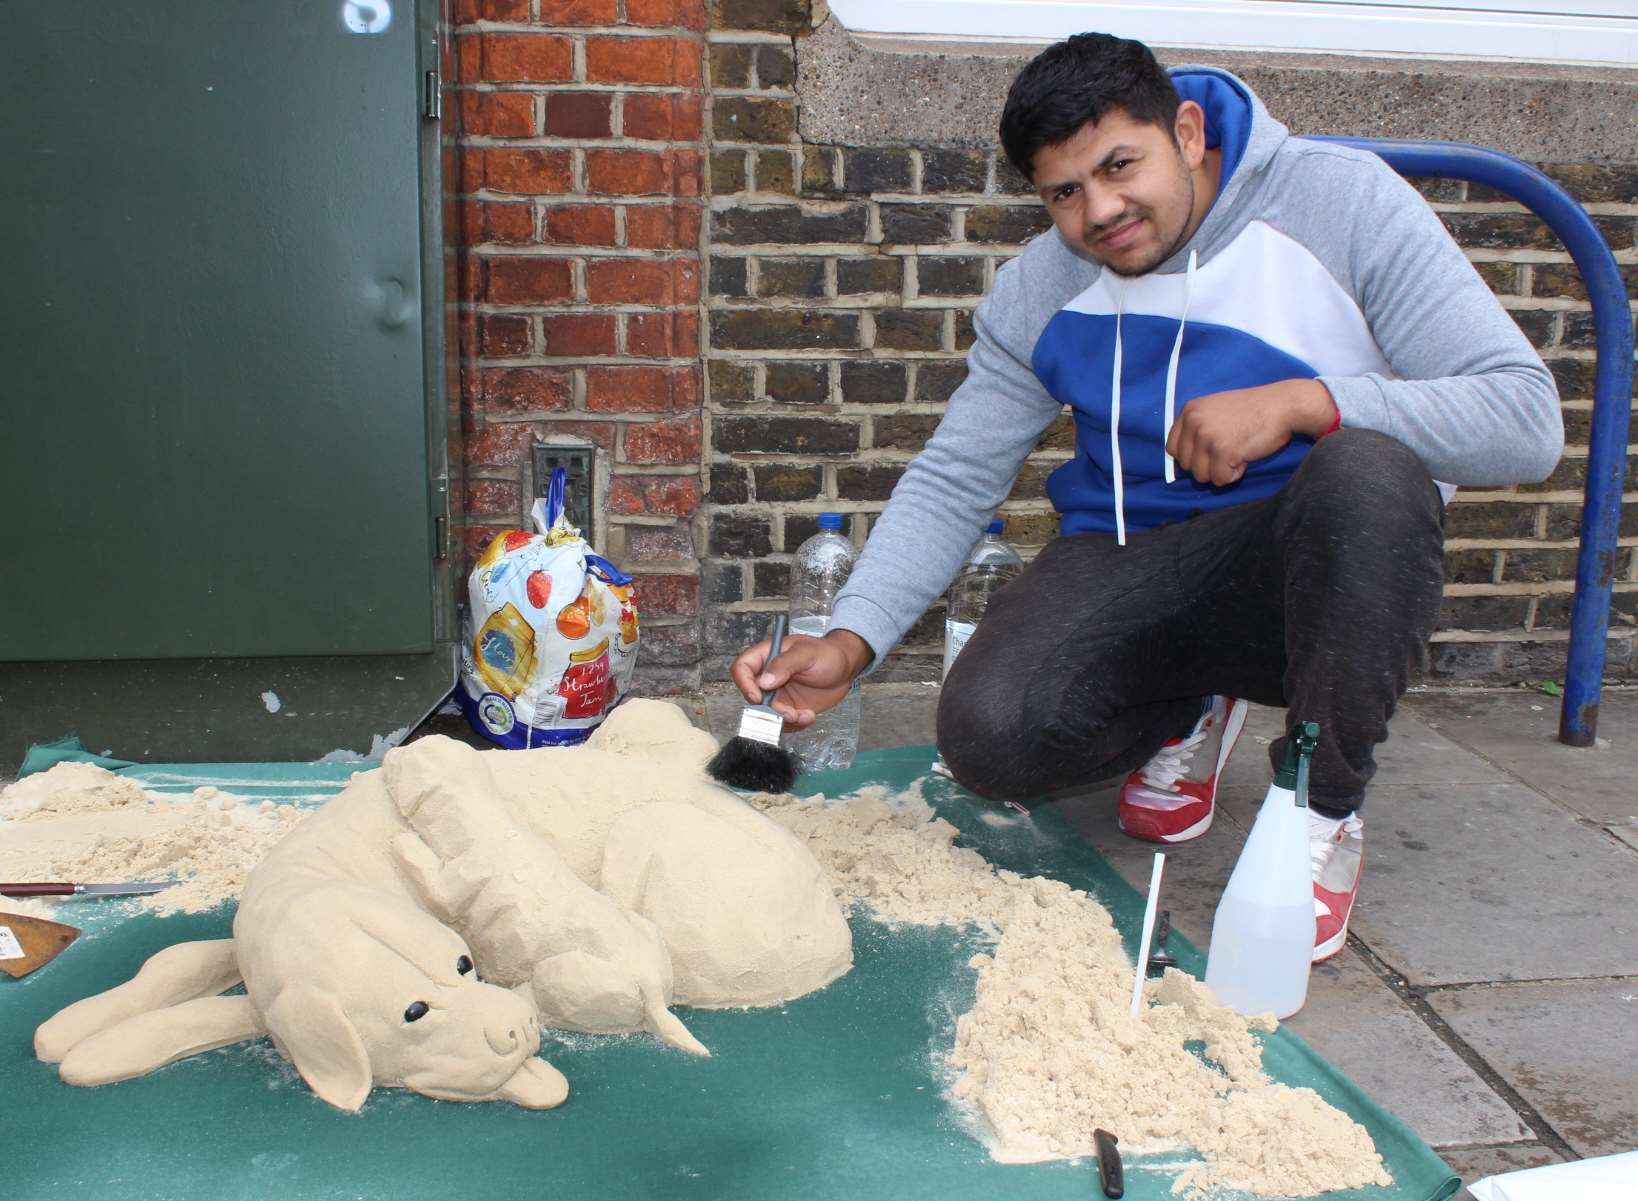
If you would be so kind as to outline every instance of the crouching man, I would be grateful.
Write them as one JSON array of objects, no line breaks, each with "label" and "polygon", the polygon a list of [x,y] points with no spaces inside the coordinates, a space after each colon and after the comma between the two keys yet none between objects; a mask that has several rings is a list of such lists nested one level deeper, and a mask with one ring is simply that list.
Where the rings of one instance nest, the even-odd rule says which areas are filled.
[{"label": "crouching man", "polygon": [[967,379],[885,507],[823,639],[792,637],[772,664],[764,642],[741,653],[732,676],[749,700],[778,687],[775,707],[798,727],[838,701],[947,587],[1044,430],[1068,405],[1076,424],[1076,453],[1048,481],[1062,531],[995,600],[945,682],[938,714],[938,748],[957,779],[983,797],[1026,804],[1052,791],[1120,777],[1119,824],[1129,836],[1167,844],[1196,838],[1211,826],[1218,780],[1252,701],[1288,709],[1287,727],[1311,719],[1322,729],[1310,786],[1318,961],[1342,948],[1364,861],[1361,808],[1390,717],[1437,619],[1442,583],[1443,505],[1455,485],[1498,485],[1544,479],[1562,451],[1561,414],[1549,372],[1418,194],[1374,155],[1290,136],[1239,78],[1212,68],[1162,69],[1143,44],[1090,33],[1047,48],[1012,84],[999,127],[1005,154],[1033,183],[1054,224],[1000,271],[977,314]]}]

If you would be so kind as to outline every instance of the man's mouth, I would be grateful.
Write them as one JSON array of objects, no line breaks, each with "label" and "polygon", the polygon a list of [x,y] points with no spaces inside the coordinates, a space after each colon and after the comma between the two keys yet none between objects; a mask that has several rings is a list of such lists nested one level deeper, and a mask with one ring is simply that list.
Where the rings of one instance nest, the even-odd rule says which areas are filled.
[{"label": "man's mouth", "polygon": [[1137,238],[1144,220],[1140,217],[1128,220],[1116,226],[1107,233],[1097,238],[1096,245],[1108,250],[1123,250]]}]

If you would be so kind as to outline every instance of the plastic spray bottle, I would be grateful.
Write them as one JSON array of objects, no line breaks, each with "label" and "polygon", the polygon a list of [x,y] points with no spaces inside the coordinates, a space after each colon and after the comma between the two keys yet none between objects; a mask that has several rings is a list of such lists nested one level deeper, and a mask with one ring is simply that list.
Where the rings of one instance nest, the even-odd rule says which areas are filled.
[{"label": "plastic spray bottle", "polygon": [[1287,740],[1280,765],[1214,914],[1205,981],[1221,1003],[1247,1016],[1271,1012],[1282,1019],[1296,1013],[1305,1002],[1316,932],[1307,813],[1309,768],[1319,734],[1317,722],[1303,722]]}]

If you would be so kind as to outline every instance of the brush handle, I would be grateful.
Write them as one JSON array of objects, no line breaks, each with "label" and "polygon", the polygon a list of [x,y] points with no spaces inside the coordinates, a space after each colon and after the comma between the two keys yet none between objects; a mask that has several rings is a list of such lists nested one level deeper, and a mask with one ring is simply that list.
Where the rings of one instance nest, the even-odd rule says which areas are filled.
[{"label": "brush handle", "polygon": [[76,886],[72,883],[58,882],[20,883],[0,883],[0,895],[19,898],[50,896],[71,896],[76,894]]},{"label": "brush handle", "polygon": [[[786,613],[779,613],[774,616],[770,632],[770,649],[764,667],[770,664],[780,655],[787,629],[788,617]],[[765,692],[760,703],[764,706],[771,706],[778,688]]]}]

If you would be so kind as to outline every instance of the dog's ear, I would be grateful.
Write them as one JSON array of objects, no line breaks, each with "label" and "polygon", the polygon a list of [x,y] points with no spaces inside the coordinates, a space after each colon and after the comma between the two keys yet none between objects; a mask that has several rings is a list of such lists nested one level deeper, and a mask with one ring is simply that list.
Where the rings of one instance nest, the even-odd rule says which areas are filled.
[{"label": "dog's ear", "polygon": [[358,1111],[372,1089],[373,1077],[365,1045],[336,999],[310,986],[285,987],[265,1014],[268,1031],[291,1061],[300,1075],[321,1099],[343,1110]]}]

